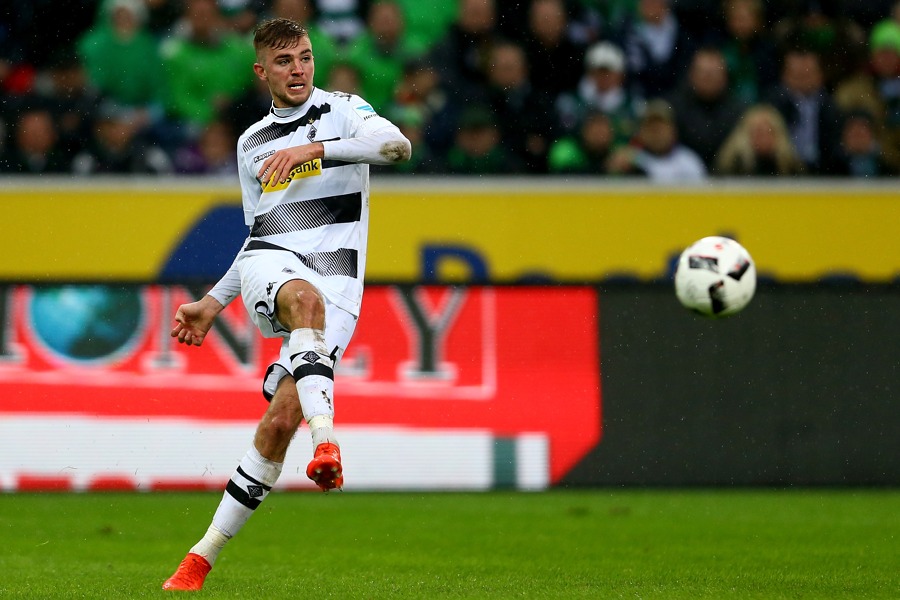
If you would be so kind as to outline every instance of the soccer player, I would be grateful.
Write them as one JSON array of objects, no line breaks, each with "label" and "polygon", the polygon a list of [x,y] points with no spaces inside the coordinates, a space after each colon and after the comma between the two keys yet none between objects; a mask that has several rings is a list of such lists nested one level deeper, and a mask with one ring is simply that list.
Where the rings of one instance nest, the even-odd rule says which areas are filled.
[{"label": "soccer player", "polygon": [[252,445],[232,476],[205,536],[194,546],[162,588],[169,590],[200,590],[223,545],[239,531],[277,482],[291,438],[304,418],[309,426],[315,453],[306,473],[323,491],[343,488],[340,449],[334,432],[333,373],[354,332],[362,298],[368,221],[368,164],[392,164],[410,159],[411,145],[401,132],[360,97],[313,87],[314,59],[307,31],[293,20],[275,19],[260,24],[253,37],[257,60],[253,67],[256,76],[267,83],[273,100],[269,113],[240,136],[237,149],[244,213],[250,234],[229,270],[204,298],[178,307],[172,334],[181,343],[200,346],[218,313],[239,294],[263,336],[284,338],[279,358],[266,372],[262,391],[271,403],[258,425]]}]

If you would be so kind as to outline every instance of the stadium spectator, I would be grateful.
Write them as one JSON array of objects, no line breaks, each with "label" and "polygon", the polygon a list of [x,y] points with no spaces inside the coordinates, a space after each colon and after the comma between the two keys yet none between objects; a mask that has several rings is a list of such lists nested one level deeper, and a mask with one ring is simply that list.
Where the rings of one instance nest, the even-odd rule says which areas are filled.
[{"label": "stadium spectator", "polygon": [[580,125],[586,113],[593,111],[601,111],[610,117],[617,142],[626,143],[631,140],[637,129],[637,112],[641,104],[634,98],[630,89],[626,86],[625,57],[620,48],[611,42],[599,42],[588,49],[584,59],[585,73],[580,82],[575,93],[562,94],[557,100],[556,105],[561,125],[565,131],[573,131]]},{"label": "stadium spectator", "polygon": [[524,168],[514,155],[508,151],[503,143],[496,117],[487,105],[471,104],[465,108],[460,116],[454,144],[447,153],[446,162],[442,169],[445,173],[467,175],[509,174],[522,172]]},{"label": "stadium spectator", "polygon": [[615,143],[615,135],[610,117],[601,111],[591,111],[586,114],[576,135],[568,135],[554,142],[550,149],[548,157],[548,171],[555,174],[573,174],[600,175],[606,173],[606,165],[612,153]]},{"label": "stadium spectator", "polygon": [[[105,5],[99,23],[79,38],[77,48],[90,82],[103,98],[142,113],[147,123],[162,116],[161,98],[162,76],[160,65],[159,44],[146,28],[146,6],[141,0],[113,0]],[[136,64],[140,66],[139,75],[136,71]]]},{"label": "stadium spectator", "polygon": [[689,182],[697,182],[705,179],[707,172],[702,160],[695,152],[678,142],[678,134],[671,106],[663,100],[656,99],[649,102],[641,119],[636,139],[637,147],[620,148],[613,152],[607,164],[609,174],[646,176],[652,181],[662,183]]},{"label": "stadium spectator", "polygon": [[32,108],[21,113],[15,122],[13,134],[13,146],[0,160],[0,171],[9,174],[35,174],[68,172],[70,167],[69,160],[66,153],[59,148],[59,138],[51,112],[41,108]]},{"label": "stadium spectator", "polygon": [[684,73],[689,60],[693,53],[694,43],[681,25],[671,9],[670,0],[639,0],[639,16],[624,27],[624,42],[627,70],[639,86],[642,97],[649,98],[663,96],[673,90]]},{"label": "stadium spectator", "polygon": [[875,130],[885,158],[891,164],[900,163],[900,25],[896,29],[875,27],[870,40],[870,59],[868,68],[860,71],[840,84],[835,91],[835,101],[843,111],[865,111],[873,117]]},{"label": "stadium spectator", "polygon": [[768,94],[768,102],[781,112],[787,124],[792,141],[808,171],[815,174],[820,172],[823,165],[832,159],[838,147],[841,129],[841,112],[831,96],[824,88],[824,79],[818,55],[808,50],[795,49],[787,52],[782,69],[781,83]]},{"label": "stadium spectator", "polygon": [[845,16],[839,0],[802,0],[798,15],[786,18],[777,23],[773,30],[775,38],[783,54],[792,49],[802,48],[814,52],[820,57],[823,80],[823,84],[829,89],[833,89],[837,82],[853,73],[863,63],[865,56],[865,32],[860,26]]},{"label": "stadium spectator", "polygon": [[[216,120],[206,125],[196,142],[192,142],[178,149],[175,154],[174,163],[176,172],[181,174],[210,175],[222,175],[233,176],[237,168],[235,150],[237,139],[230,124],[223,120]],[[265,110],[257,115],[257,120],[266,114]]]},{"label": "stadium spectator", "polygon": [[252,85],[240,95],[231,101],[221,113],[220,119],[230,123],[234,131],[242,131],[260,119],[271,109],[272,101],[266,82],[254,78]]},{"label": "stadium spectator", "polygon": [[75,155],[72,164],[72,172],[78,175],[113,174],[167,174],[173,172],[171,161],[163,150],[147,143],[140,137],[141,125],[135,117],[132,111],[122,109],[112,104],[101,106],[98,116],[95,121],[93,134],[85,149]]},{"label": "stadium spectator", "polygon": [[178,32],[162,43],[161,50],[166,96],[165,103],[168,116],[184,129],[175,130],[177,143],[185,138],[196,136],[203,126],[216,118],[218,113],[251,85],[245,74],[255,60],[252,50],[242,38],[228,28],[215,0],[186,0],[183,20],[178,25]]},{"label": "stadium spectator", "polygon": [[89,86],[83,65],[74,55],[68,52],[63,52],[53,58],[47,68],[41,71],[35,79],[32,92],[19,98],[19,103],[26,107],[42,106],[49,109],[53,115],[59,137],[60,150],[72,156],[84,146],[85,141],[90,135],[93,120],[99,100],[95,90]]},{"label": "stadium spectator", "polygon": [[488,97],[493,113],[499,117],[498,122],[504,145],[511,151],[530,173],[546,173],[546,156],[556,128],[553,118],[553,97],[541,86],[534,86],[529,79],[528,65],[524,50],[517,44],[510,42],[501,42],[493,47],[488,70]]},{"label": "stadium spectator", "polygon": [[358,36],[350,46],[345,57],[348,62],[355,66],[360,75],[363,96],[378,110],[384,110],[392,100],[395,86],[402,76],[404,64],[408,61],[423,55],[427,48],[411,40],[406,34],[402,11],[398,3],[393,0],[376,0],[370,7],[367,20],[368,28]]},{"label": "stadium spectator", "polygon": [[236,32],[242,35],[250,34],[256,25],[259,19],[258,10],[261,3],[259,0],[217,0],[223,16],[229,27]]},{"label": "stadium spectator", "polygon": [[875,24],[871,31],[871,38],[874,39],[882,36],[896,39],[897,36],[900,36],[900,1],[894,1],[888,17],[880,20]]},{"label": "stadium spectator", "polygon": [[451,26],[446,36],[435,46],[430,54],[430,62],[437,72],[447,91],[455,101],[464,102],[483,100],[483,92],[487,81],[486,68],[491,49],[498,41],[496,30],[496,9],[494,0],[459,0],[459,11],[457,19]]},{"label": "stadium spectator", "polygon": [[748,176],[782,176],[797,175],[804,172],[804,167],[790,138],[783,117],[775,108],[768,105],[755,105],[748,109],[724,143],[717,156],[715,163],[715,173],[719,175]]},{"label": "stadium spectator", "polygon": [[456,105],[450,102],[449,95],[444,88],[438,71],[428,59],[419,59],[408,62],[404,67],[403,75],[395,90],[393,108],[413,108],[423,117],[425,142],[435,153],[441,154],[451,147],[455,135],[457,115],[455,111]]},{"label": "stadium spectator", "polygon": [[575,89],[583,72],[584,49],[567,38],[568,16],[562,0],[532,0],[528,11],[528,28],[525,35],[525,51],[532,75],[540,83],[540,87],[555,98],[561,94]]},{"label": "stadium spectator", "polygon": [[364,31],[365,23],[363,18],[366,3],[362,0],[315,0],[316,24],[323,31],[342,46],[350,43]]},{"label": "stadium spectator", "polygon": [[886,161],[876,137],[874,120],[871,115],[863,111],[856,111],[848,115],[844,123],[842,133],[840,150],[833,158],[825,170],[826,175],[847,176],[857,178],[868,178],[895,175],[897,170],[895,165],[891,165]]},{"label": "stadium spectator", "polygon": [[401,6],[410,42],[419,47],[430,48],[438,41],[444,38],[450,26],[456,18],[456,2],[449,0],[398,0],[398,4]]},{"label": "stadium spectator", "polygon": [[737,97],[747,105],[756,103],[764,92],[777,83],[778,77],[777,54],[775,44],[765,26],[764,8],[762,0],[725,0],[724,5],[725,29],[724,39],[717,44],[724,56],[728,69],[730,87]]},{"label": "stadium spectator", "polygon": [[745,108],[729,91],[727,70],[724,58],[719,50],[710,47],[701,49],[694,55],[686,78],[675,92],[668,98],[674,110],[676,124],[681,142],[696,152],[708,167],[712,165],[715,155],[727,136],[737,123]]},{"label": "stadium spectator", "polygon": [[569,36],[575,43],[587,46],[615,36],[625,25],[636,17],[638,0],[578,0],[567,5],[570,11],[569,28]]},{"label": "stadium spectator", "polygon": [[356,66],[347,62],[341,61],[334,65],[324,88],[330,91],[340,91],[346,93],[350,93],[359,95],[361,92],[361,76]]}]

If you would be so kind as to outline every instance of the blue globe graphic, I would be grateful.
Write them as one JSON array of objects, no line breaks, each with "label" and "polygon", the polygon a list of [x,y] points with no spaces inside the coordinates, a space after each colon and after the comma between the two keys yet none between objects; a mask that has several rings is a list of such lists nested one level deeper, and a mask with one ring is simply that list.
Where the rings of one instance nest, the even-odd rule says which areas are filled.
[{"label": "blue globe graphic", "polygon": [[111,356],[128,346],[129,342],[139,333],[143,309],[138,287],[118,287],[102,285],[80,286],[38,287],[34,288],[30,306],[32,326],[38,338],[52,351],[67,358],[78,361],[97,361]]}]

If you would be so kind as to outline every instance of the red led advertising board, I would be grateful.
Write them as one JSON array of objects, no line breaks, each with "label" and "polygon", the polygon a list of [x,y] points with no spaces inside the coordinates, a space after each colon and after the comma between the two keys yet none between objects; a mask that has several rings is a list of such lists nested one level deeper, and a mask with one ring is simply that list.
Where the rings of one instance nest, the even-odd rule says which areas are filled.
[{"label": "red led advertising board", "polygon": [[[337,426],[427,432],[482,431],[498,439],[538,433],[547,439],[549,483],[558,482],[600,439],[600,380],[596,290],[589,287],[368,286],[356,333],[337,371],[335,395]],[[0,421],[40,417],[64,424],[73,417],[115,423],[138,420],[151,423],[255,424],[267,406],[260,392],[262,372],[276,354],[280,341],[262,339],[238,299],[224,311],[202,347],[182,347],[168,336],[176,307],[196,297],[185,287],[156,285],[128,286],[9,286],[2,292],[0,344]],[[36,471],[25,458],[0,466],[0,483],[14,489],[13,473]]]}]

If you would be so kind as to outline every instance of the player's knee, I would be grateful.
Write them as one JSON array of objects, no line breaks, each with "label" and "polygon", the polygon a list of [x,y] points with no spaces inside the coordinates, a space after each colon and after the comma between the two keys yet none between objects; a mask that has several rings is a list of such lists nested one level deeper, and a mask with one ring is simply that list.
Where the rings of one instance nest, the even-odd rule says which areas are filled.
[{"label": "player's knee", "polygon": [[280,319],[292,328],[307,327],[314,327],[324,320],[325,312],[324,300],[317,290],[308,285],[301,286],[297,285],[285,290],[278,297]]},{"label": "player's knee", "polygon": [[274,442],[289,442],[297,430],[301,419],[301,414],[294,414],[284,411],[269,416],[261,426],[263,435],[268,439]]}]

